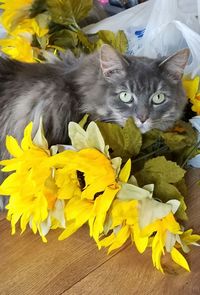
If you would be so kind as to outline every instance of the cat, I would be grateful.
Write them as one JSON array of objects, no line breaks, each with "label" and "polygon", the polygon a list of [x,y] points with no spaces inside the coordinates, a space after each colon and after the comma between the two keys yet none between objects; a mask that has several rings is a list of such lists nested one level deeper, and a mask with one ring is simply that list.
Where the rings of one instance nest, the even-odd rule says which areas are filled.
[{"label": "cat", "polygon": [[35,63],[29,64],[3,58],[0,58],[0,119],[1,159],[7,156],[4,145],[6,134],[14,135],[19,141],[22,137],[24,127],[32,120],[36,129],[40,118],[43,117],[46,135],[50,145],[58,143],[66,143],[67,133],[67,126],[69,121],[79,121],[85,113],[90,114],[90,119],[117,123],[123,126],[128,118],[132,117],[143,133],[155,128],[165,130],[173,126],[174,122],[180,118],[187,102],[181,81],[183,71],[188,59],[189,51],[184,49],[169,57],[160,59],[151,59],[143,57],[123,56],[108,45],[103,45],[99,51],[79,59],[68,57],[65,62],[48,63],[44,64]]}]

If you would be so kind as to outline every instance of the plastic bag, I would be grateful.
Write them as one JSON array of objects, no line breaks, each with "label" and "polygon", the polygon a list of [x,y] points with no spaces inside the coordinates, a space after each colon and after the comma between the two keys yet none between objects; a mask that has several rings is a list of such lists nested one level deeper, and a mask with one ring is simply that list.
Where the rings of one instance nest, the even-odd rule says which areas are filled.
[{"label": "plastic bag", "polygon": [[196,74],[200,74],[200,10],[200,0],[150,0],[142,4],[136,6],[112,17],[106,19],[98,23],[85,28],[86,33],[94,33],[100,30],[111,30],[115,32],[121,29],[125,31],[129,42],[128,53],[129,54],[146,56],[152,58],[162,56],[167,56],[183,48],[189,47],[191,52],[189,64],[185,69],[185,74],[191,75],[193,78]]}]

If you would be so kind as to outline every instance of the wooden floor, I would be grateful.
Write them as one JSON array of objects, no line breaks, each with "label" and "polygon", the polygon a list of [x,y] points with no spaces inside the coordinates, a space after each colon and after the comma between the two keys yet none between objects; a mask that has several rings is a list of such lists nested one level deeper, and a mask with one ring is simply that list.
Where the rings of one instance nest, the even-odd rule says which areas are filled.
[{"label": "wooden floor", "polygon": [[[69,239],[64,241],[57,241],[58,232],[50,232],[47,244],[42,243],[39,237],[29,232],[22,235],[10,236],[10,226],[1,213],[0,218],[0,295],[26,295],[55,295],[59,294],[70,295],[94,295],[128,295],[137,294],[145,295],[153,294],[155,295],[200,294],[200,248],[196,247],[186,256],[193,272],[189,273],[186,272],[170,262],[166,256],[164,263],[166,274],[164,275],[159,272],[152,267],[150,251],[141,256],[129,243],[123,249],[108,256],[105,251],[98,251],[95,244],[88,236],[88,232],[85,226]],[[187,226],[191,226],[200,233],[200,190],[196,183],[200,176],[200,171],[190,171],[187,178],[189,184],[188,213],[190,217],[190,221]]]}]

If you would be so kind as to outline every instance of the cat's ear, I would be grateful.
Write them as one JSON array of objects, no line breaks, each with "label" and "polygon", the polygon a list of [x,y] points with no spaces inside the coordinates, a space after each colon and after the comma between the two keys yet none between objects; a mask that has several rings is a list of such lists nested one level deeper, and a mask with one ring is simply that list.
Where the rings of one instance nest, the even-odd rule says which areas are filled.
[{"label": "cat's ear", "polygon": [[172,55],[167,58],[159,64],[159,68],[167,74],[169,78],[171,78],[175,84],[181,80],[184,70],[185,67],[188,61],[189,56],[190,52],[189,49],[183,49]]},{"label": "cat's ear", "polygon": [[126,73],[126,68],[128,64],[128,62],[116,51],[110,46],[106,44],[103,44],[100,50],[100,64],[104,77],[108,80],[117,80],[121,78],[125,77]]}]

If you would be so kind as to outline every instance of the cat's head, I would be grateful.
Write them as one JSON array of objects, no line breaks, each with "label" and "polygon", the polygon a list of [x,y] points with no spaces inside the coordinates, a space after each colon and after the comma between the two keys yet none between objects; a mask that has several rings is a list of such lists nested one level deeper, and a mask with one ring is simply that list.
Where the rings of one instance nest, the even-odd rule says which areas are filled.
[{"label": "cat's head", "polygon": [[[167,58],[159,59],[152,59],[141,57],[123,56],[117,52],[111,47],[104,44],[100,50],[99,59],[99,74],[94,83],[92,96],[95,98],[91,103],[92,110],[90,112],[94,119],[98,119],[109,122],[115,122],[123,125],[128,118],[132,117],[137,125],[143,133],[154,128],[164,130],[173,126],[174,122],[180,118],[186,103],[186,99],[181,80],[185,65],[187,64],[189,53],[189,49],[184,49]],[[95,76],[97,72],[92,73]]]}]

